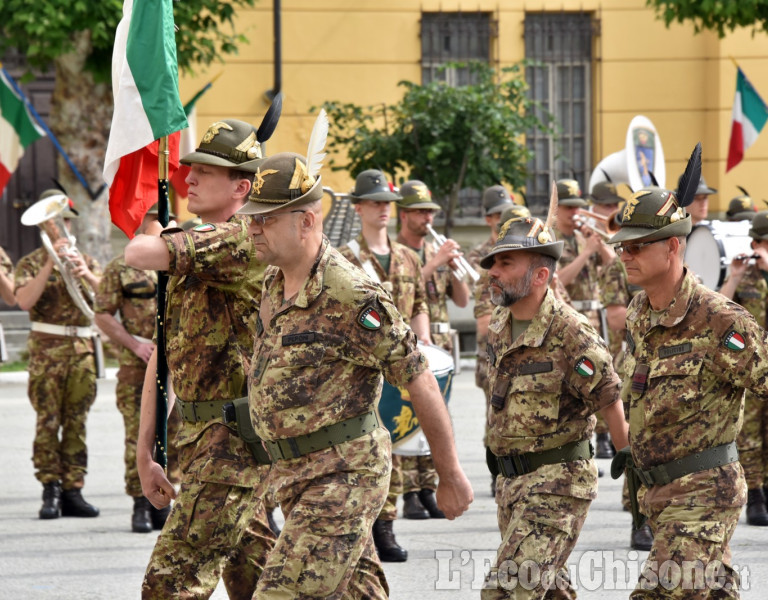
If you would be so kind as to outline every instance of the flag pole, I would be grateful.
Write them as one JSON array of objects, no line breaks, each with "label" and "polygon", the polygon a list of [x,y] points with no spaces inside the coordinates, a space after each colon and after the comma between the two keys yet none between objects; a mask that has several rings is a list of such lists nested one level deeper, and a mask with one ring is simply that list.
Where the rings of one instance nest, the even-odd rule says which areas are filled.
[{"label": "flag pole", "polygon": [[[155,444],[156,448],[155,457],[156,462],[165,469],[167,465],[167,396],[168,368],[165,351],[165,335],[164,324],[166,291],[168,278],[167,273],[158,271],[156,324],[157,334],[156,412]],[[158,159],[158,219],[163,227],[167,227],[169,220],[169,159],[168,136],[164,136],[159,140]]]},{"label": "flag pole", "polygon": [[0,64],[0,68],[8,81],[19,96],[34,118],[50,139],[56,149],[62,156],[78,180],[90,196],[91,200],[95,200],[101,193],[106,186],[106,182],[94,193],[85,179],[74,164],[54,134],[47,125],[14,79],[6,69]]}]

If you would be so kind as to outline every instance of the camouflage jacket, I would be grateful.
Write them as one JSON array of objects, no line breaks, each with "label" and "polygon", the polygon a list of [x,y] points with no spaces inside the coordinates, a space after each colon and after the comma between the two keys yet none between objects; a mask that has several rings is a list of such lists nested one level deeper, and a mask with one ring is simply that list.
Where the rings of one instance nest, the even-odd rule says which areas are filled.
[{"label": "camouflage jacket", "polygon": [[[92,324],[86,315],[79,309],[70,296],[63,278],[58,269],[54,268],[38,300],[29,312],[30,321],[60,325],[87,327]],[[38,248],[20,259],[15,272],[15,290],[28,284],[43,267],[48,259],[48,251],[44,248]],[[93,344],[90,338],[67,337],[39,332],[30,332],[30,342],[46,344],[71,344],[74,352],[93,352]],[[87,255],[83,254],[86,264],[95,276],[101,277],[101,269],[97,262]],[[88,294],[83,294],[88,303]]]},{"label": "camouflage jacket", "polygon": [[495,309],[489,329],[487,352],[489,357],[489,384],[492,396],[489,417],[489,445],[496,456],[548,450],[569,442],[590,439],[595,422],[594,413],[619,399],[619,380],[613,370],[611,359],[604,344],[582,315],[555,298],[553,290],[548,290],[539,310],[524,333],[518,339],[512,339],[512,315],[508,308],[499,307]]},{"label": "camouflage jacket", "polygon": [[[630,427],[630,442],[635,463],[645,469],[685,457],[705,449],[734,441],[742,423],[744,388],[750,389],[763,400],[768,399],[768,335],[743,308],[696,282],[694,275],[686,269],[681,288],[670,306],[653,316],[646,292],[639,293],[630,304],[627,317],[628,333],[627,375],[622,390],[622,398],[629,403]],[[702,477],[711,482],[711,475],[705,470],[682,479]]]},{"label": "camouflage jacket", "polygon": [[736,290],[734,296],[734,301],[746,308],[755,319],[759,325],[765,328],[768,324],[768,284],[765,279],[761,270],[755,265],[750,265],[745,273]]},{"label": "camouflage jacket", "polygon": [[296,437],[375,409],[382,389],[382,373],[393,386],[404,386],[427,368],[426,360],[417,348],[415,335],[398,312],[390,297],[361,270],[353,268],[325,238],[320,253],[304,286],[292,302],[284,303],[284,278],[277,267],[269,267],[266,271],[249,384],[251,417],[256,431],[263,439],[271,440]]},{"label": "camouflage jacket", "polygon": [[[94,309],[95,313],[106,313],[113,315],[119,312],[122,325],[130,335],[152,339],[155,326],[157,275],[155,271],[145,271],[133,268],[125,264],[125,258],[121,255],[111,260],[105,269],[95,298]],[[119,359],[121,365],[142,368],[147,365],[129,349],[121,346]]]},{"label": "camouflage jacket", "polygon": [[370,261],[379,277],[382,287],[389,292],[394,301],[396,307],[408,324],[415,315],[429,312],[424,284],[421,274],[421,268],[419,256],[407,247],[395,241],[390,241],[391,256],[388,274],[384,271],[375,255],[371,252],[364,238],[359,234],[356,239],[360,247],[359,260],[347,244],[338,250],[348,261],[361,268],[366,261]]},{"label": "camouflage jacket", "polygon": [[491,301],[489,285],[489,277],[488,272],[480,267],[480,262],[490,251],[495,243],[495,240],[488,239],[473,249],[472,249],[467,258],[468,262],[473,266],[480,275],[480,279],[475,283],[473,288],[474,306],[473,311],[475,319],[490,315],[493,311],[495,307]]},{"label": "camouflage jacket", "polygon": [[10,258],[2,247],[0,247],[0,272],[1,272],[12,279],[13,277],[13,266],[12,262]]},{"label": "camouflage jacket", "polygon": [[[600,300],[599,281],[599,274],[600,256],[595,252],[589,259],[573,282],[565,287],[572,301],[579,301]],[[567,236],[556,230],[556,238],[565,242],[562,255],[558,262],[559,268],[569,265],[584,249],[586,242],[581,232],[577,231],[571,236]]]},{"label": "camouflage jacket", "polygon": [[[453,278],[451,270],[446,264],[439,267],[429,278],[424,280],[430,323],[450,323],[447,300],[453,295]],[[451,335],[447,333],[431,333],[431,337],[434,344],[447,350],[451,350],[452,344]],[[414,250],[420,260],[422,267],[434,257],[438,250],[437,246],[429,242],[424,243],[424,259],[421,263],[421,255]]]},{"label": "camouflage jacket", "polygon": [[[184,401],[203,402],[207,400],[233,399],[247,395],[247,376],[253,340],[248,321],[258,310],[263,272],[263,267],[256,259],[245,220],[234,217],[226,223],[204,224],[187,231],[172,230],[162,233],[170,254],[169,278],[167,290],[165,317],[166,354],[175,392]],[[223,424],[222,418],[192,424],[183,420],[176,440],[181,448],[180,459],[182,471],[195,473],[200,480],[247,487],[256,484],[263,475],[245,445],[229,426]]]}]

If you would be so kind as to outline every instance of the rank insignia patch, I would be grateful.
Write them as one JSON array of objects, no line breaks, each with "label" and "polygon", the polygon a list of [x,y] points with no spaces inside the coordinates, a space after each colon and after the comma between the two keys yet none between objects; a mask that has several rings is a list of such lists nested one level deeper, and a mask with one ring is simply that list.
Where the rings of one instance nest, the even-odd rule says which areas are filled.
[{"label": "rank insignia patch", "polygon": [[208,232],[213,231],[216,229],[214,225],[210,223],[203,223],[205,224],[198,225],[193,228],[194,231],[203,232]]},{"label": "rank insignia patch", "polygon": [[575,365],[575,371],[579,374],[586,377],[591,377],[595,372],[595,368],[593,363],[586,357],[582,357]]},{"label": "rank insignia patch", "polygon": [[746,344],[743,335],[738,332],[734,331],[730,331],[724,339],[724,343],[725,347],[731,350],[738,351],[742,351],[745,347]]},{"label": "rank insignia patch", "polygon": [[357,322],[363,327],[370,330],[378,330],[381,326],[381,318],[378,312],[372,307],[366,307],[358,314]]}]

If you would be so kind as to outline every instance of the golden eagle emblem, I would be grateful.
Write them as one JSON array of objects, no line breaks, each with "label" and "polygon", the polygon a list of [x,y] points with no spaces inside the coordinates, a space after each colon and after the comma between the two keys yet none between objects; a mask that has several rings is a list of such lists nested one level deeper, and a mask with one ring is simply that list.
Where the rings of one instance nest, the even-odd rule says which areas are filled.
[{"label": "golden eagle emblem", "polygon": [[269,175],[279,173],[279,170],[271,169],[267,169],[263,171],[258,167],[254,177],[254,182],[253,187],[254,193],[258,195],[264,184],[265,183],[264,178]]},{"label": "golden eagle emblem", "polygon": [[212,124],[208,129],[204,135],[202,139],[202,143],[208,144],[218,135],[221,129],[225,129],[233,132],[233,128],[228,124],[224,122],[220,121]]}]

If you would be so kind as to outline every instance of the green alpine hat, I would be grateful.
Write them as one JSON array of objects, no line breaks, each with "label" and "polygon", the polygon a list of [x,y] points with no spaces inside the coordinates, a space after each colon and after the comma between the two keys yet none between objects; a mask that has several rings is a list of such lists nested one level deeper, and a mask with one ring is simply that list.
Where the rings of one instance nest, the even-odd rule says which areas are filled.
[{"label": "green alpine hat", "polygon": [[304,205],[320,199],[323,193],[320,175],[316,178],[308,174],[306,159],[297,153],[287,152],[282,152],[263,160],[260,166],[256,169],[253,186],[248,201],[237,213],[248,215],[269,213],[283,208]]},{"label": "green alpine hat", "polygon": [[593,187],[592,192],[588,195],[588,199],[594,204],[617,204],[622,202],[623,198],[618,195],[616,186],[614,183],[607,181],[597,182]]},{"label": "green alpine hat", "polygon": [[501,227],[496,242],[489,252],[480,262],[480,266],[484,269],[490,269],[494,262],[493,256],[504,252],[521,250],[543,254],[558,260],[562,254],[564,243],[555,239],[554,232],[548,230],[540,219],[531,217],[509,219]]},{"label": "green alpine hat", "polygon": [[735,197],[730,201],[726,216],[729,221],[734,221],[751,220],[756,216],[757,209],[753,201],[749,195],[745,193],[744,195]]},{"label": "green alpine hat", "polygon": [[768,210],[755,213],[749,232],[750,237],[756,240],[768,240]]},{"label": "green alpine hat", "polygon": [[677,192],[656,187],[638,189],[626,203],[621,213],[621,228],[607,243],[615,244],[627,241],[648,242],[680,236],[686,236],[691,232],[692,224],[690,215],[684,209],[692,202],[700,187],[701,169],[701,144],[697,143],[692,153],[685,170],[679,179]]},{"label": "green alpine hat", "polygon": [[416,180],[411,180],[400,186],[399,193],[402,198],[396,202],[396,206],[401,209],[431,209],[436,211],[443,210],[440,205],[431,200],[431,193],[428,187],[423,182]]},{"label": "green alpine hat", "polygon": [[257,139],[257,129],[248,123],[233,119],[226,119],[210,125],[201,140],[199,147],[193,152],[182,157],[180,163],[190,165],[194,163],[233,168],[249,172],[254,172],[263,160],[262,146]]},{"label": "green alpine hat", "polygon": [[501,185],[496,185],[486,188],[483,193],[482,202],[485,216],[502,213],[507,208],[513,204],[513,200],[507,189]]},{"label": "green alpine hat", "polygon": [[355,204],[362,200],[369,200],[385,202],[399,201],[402,197],[391,190],[388,182],[383,172],[374,169],[370,169],[362,172],[357,176],[354,189],[350,194],[351,202]]},{"label": "green alpine hat", "polygon": [[502,225],[511,219],[530,217],[531,215],[530,210],[524,206],[513,204],[507,207],[501,215],[499,223],[499,230]]},{"label": "green alpine hat", "polygon": [[65,198],[66,207],[59,214],[59,216],[65,219],[74,219],[79,218],[79,213],[75,208],[74,203],[61,189],[49,189],[42,192],[39,198],[41,200],[49,198],[53,199],[54,197],[58,201],[64,203],[61,197]]},{"label": "green alpine hat", "polygon": [[579,183],[574,179],[561,179],[556,182],[558,199],[558,205],[568,207],[585,207],[589,204],[582,198],[582,194]]}]

